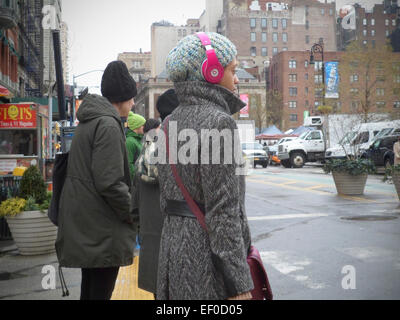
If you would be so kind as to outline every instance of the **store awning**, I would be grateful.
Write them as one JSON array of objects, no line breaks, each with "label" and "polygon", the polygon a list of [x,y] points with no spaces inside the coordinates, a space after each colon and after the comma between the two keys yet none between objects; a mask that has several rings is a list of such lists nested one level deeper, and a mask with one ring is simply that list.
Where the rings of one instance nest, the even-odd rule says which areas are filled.
[{"label": "store awning", "polygon": [[12,96],[11,92],[5,87],[4,87],[0,85],[0,97],[2,97],[11,98]]}]

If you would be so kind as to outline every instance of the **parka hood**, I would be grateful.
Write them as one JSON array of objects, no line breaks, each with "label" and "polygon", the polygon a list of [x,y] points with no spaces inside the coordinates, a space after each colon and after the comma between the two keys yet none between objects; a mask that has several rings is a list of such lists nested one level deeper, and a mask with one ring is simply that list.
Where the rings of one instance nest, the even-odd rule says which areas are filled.
[{"label": "parka hood", "polygon": [[78,121],[84,123],[103,116],[114,117],[117,121],[121,121],[121,117],[113,105],[105,98],[99,95],[91,94],[86,96],[78,110],[77,115]]}]

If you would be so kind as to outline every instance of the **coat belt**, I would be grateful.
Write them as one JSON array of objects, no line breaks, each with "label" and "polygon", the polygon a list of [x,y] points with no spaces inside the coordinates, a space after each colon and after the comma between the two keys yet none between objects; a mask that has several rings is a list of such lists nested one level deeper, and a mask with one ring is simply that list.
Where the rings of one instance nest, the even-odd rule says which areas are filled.
[{"label": "coat belt", "polygon": [[[198,219],[196,217],[191,210],[186,201],[171,200],[167,200],[166,203],[166,211],[167,215],[172,216],[177,216],[190,218],[194,219]],[[205,209],[203,205],[197,204],[203,213],[205,212],[204,208]]]}]

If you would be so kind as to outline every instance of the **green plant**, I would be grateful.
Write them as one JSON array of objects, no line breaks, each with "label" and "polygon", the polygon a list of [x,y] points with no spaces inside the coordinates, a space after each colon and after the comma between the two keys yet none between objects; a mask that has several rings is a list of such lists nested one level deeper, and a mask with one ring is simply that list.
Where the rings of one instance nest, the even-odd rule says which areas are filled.
[{"label": "green plant", "polygon": [[364,159],[352,159],[347,158],[343,159],[336,159],[328,161],[324,166],[323,170],[326,174],[333,172],[340,172],[347,173],[354,176],[359,175],[366,173],[375,173],[376,169],[374,165],[370,160]]},{"label": "green plant", "polygon": [[15,216],[20,213],[23,212],[27,202],[25,199],[17,198],[12,198],[1,202],[0,207],[0,217],[11,217]]},{"label": "green plant", "polygon": [[383,180],[385,182],[389,180],[390,180],[391,176],[392,178],[394,173],[400,174],[400,164],[397,165],[393,166],[390,166],[385,169],[385,174]]},{"label": "green plant", "polygon": [[20,197],[26,199],[32,197],[36,199],[37,204],[42,204],[46,199],[47,190],[46,185],[42,176],[39,170],[36,166],[31,166],[24,173],[20,183]]},{"label": "green plant", "polygon": [[39,206],[39,210],[43,213],[47,212],[46,211],[50,206],[51,201],[52,197],[52,192],[47,192],[47,195],[45,201]]},{"label": "green plant", "polygon": [[37,211],[39,210],[39,206],[36,202],[36,199],[33,197],[28,197],[27,201],[26,199],[26,204],[24,210],[25,211]]}]

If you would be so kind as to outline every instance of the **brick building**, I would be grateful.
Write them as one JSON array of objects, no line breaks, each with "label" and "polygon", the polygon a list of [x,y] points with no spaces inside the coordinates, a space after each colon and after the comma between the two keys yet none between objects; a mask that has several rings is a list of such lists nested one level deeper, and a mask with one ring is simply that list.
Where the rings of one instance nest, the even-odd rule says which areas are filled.
[{"label": "brick building", "polygon": [[130,73],[137,83],[139,89],[151,76],[151,70],[152,52],[140,52],[126,52],[118,54],[118,60],[123,61],[127,66]]},{"label": "brick building", "polygon": [[[340,75],[340,86],[339,99],[324,99],[323,92],[322,62],[320,54],[315,54],[315,64],[310,66],[310,52],[300,51],[286,51],[273,57],[270,68],[270,79],[271,89],[276,90],[282,94],[283,100],[283,121],[281,129],[286,130],[303,125],[306,115],[319,115],[318,107],[322,105],[325,100],[326,104],[332,107],[334,112],[343,113],[349,113],[360,112],[360,101],[365,93],[365,77],[355,69],[354,73],[345,77]],[[371,85],[370,97],[371,107],[369,112],[390,113],[400,109],[400,53],[391,53],[393,64],[393,75],[384,79],[378,79],[379,75],[372,73],[371,84],[377,80],[376,85]],[[339,69],[345,52],[324,52],[324,62],[339,62]],[[372,65],[371,70],[379,67],[379,63]]]},{"label": "brick building", "polygon": [[233,41],[238,49],[238,57],[243,67],[247,68],[256,67],[261,77],[263,77],[264,63],[281,51],[294,51],[309,50],[313,43],[323,40],[327,51],[337,51],[336,32],[336,18],[335,3],[322,3],[316,0],[288,0],[284,1],[262,0],[258,1],[246,0],[224,0],[224,11],[219,32],[225,35]]}]

